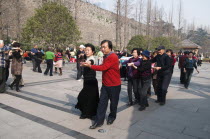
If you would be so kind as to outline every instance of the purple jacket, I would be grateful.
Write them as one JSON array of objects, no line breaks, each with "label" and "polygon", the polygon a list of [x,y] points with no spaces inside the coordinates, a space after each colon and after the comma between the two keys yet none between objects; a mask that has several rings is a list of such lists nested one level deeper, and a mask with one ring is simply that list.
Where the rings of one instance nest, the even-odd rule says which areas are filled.
[{"label": "purple jacket", "polygon": [[138,70],[134,68],[131,66],[127,66],[128,63],[134,63],[134,65],[138,67],[141,63],[142,59],[138,58],[135,58],[134,57],[130,58],[130,59],[123,62],[122,64],[126,64],[127,68],[128,79],[129,78],[140,78],[140,76]]}]

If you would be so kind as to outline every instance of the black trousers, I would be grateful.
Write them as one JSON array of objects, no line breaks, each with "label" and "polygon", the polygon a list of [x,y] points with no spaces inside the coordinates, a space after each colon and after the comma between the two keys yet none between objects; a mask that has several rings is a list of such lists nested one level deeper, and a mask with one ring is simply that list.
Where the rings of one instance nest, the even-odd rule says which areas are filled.
[{"label": "black trousers", "polygon": [[117,113],[117,109],[119,98],[120,93],[121,89],[121,85],[117,86],[114,86],[110,87],[102,85],[100,97],[99,103],[98,105],[96,118],[95,122],[97,122],[99,124],[103,124],[105,119],[106,112],[108,104],[109,99],[111,103],[110,104],[110,113],[108,117],[108,119],[113,120],[117,119],[116,118]]},{"label": "black trousers", "polygon": [[166,100],[166,96],[168,88],[170,83],[171,77],[171,73],[163,74],[162,73],[157,75],[158,83],[157,96],[157,100],[160,102],[164,102],[164,104]]},{"label": "black trousers", "polygon": [[47,67],[44,73],[45,75],[48,74],[48,73],[50,69],[50,75],[54,75],[52,74],[53,72],[53,59],[48,59],[47,61],[46,59],[47,65]]},{"label": "black trousers", "polygon": [[33,70],[34,71],[36,71],[36,62],[35,58],[32,58]]},{"label": "black trousers", "polygon": [[184,68],[180,68],[180,83],[183,84],[185,83],[185,75]]},{"label": "black trousers", "polygon": [[184,85],[187,89],[190,83],[191,79],[194,69],[187,69],[186,67],[185,80],[185,81]]},{"label": "black trousers", "polygon": [[140,100],[138,89],[139,79],[129,78],[128,80],[128,84],[127,88],[129,101],[130,102],[132,103],[133,101],[133,95],[132,95],[134,91],[134,96],[136,101],[139,102]]},{"label": "black trousers", "polygon": [[5,68],[5,71],[6,78],[5,81],[6,79],[6,83],[9,77],[9,68]]},{"label": "black trousers", "polygon": [[15,75],[15,79],[11,85],[12,86],[16,85],[16,90],[20,89],[19,88],[20,81],[22,77],[21,75]]},{"label": "black trousers", "polygon": [[148,103],[147,96],[147,92],[148,90],[151,86],[151,79],[147,80],[140,80],[139,83],[139,87],[140,101],[140,106],[142,107],[146,107],[146,106]]},{"label": "black trousers", "polygon": [[82,78],[84,68],[80,66],[80,64],[81,63],[77,62],[77,80],[81,79],[81,76]]},{"label": "black trousers", "polygon": [[38,60],[37,58],[36,62],[35,67],[36,70],[38,67],[38,72],[42,72],[40,65],[41,65],[42,60]]},{"label": "black trousers", "polygon": [[0,68],[0,93],[4,93],[6,89],[5,87],[6,83],[5,78],[6,80],[5,72],[5,68],[1,67]]}]

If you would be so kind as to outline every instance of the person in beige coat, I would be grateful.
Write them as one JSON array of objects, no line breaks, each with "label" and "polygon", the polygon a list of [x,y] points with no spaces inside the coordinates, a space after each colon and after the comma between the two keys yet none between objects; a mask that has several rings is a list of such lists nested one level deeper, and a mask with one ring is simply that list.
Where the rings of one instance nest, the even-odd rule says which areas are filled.
[{"label": "person in beige coat", "polygon": [[14,45],[13,43],[13,49],[14,50],[10,51],[9,55],[12,60],[11,69],[11,73],[14,77],[15,75],[15,79],[9,87],[13,90],[13,86],[16,85],[16,91],[19,92],[20,92],[19,86],[21,78],[22,78],[22,72],[23,68],[22,57],[23,52],[22,51],[20,48],[20,44],[19,43],[15,43]]}]

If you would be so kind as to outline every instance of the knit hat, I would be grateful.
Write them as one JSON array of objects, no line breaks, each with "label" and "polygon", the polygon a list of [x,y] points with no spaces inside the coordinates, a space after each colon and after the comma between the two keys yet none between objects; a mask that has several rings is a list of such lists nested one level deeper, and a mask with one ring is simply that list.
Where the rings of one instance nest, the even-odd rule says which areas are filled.
[{"label": "knit hat", "polygon": [[149,58],[150,56],[150,52],[147,50],[146,50],[142,52],[142,56],[143,55]]}]

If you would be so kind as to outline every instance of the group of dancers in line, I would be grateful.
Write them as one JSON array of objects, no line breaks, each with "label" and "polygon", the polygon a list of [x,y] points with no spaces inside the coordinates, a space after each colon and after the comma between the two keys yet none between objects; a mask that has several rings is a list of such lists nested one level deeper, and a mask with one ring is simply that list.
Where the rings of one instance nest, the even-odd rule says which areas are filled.
[{"label": "group of dancers in line", "polygon": [[[103,54],[103,61],[100,65],[96,65],[96,61],[94,57],[96,49],[92,44],[87,44],[83,47],[84,53],[78,53],[77,57],[78,56],[84,56],[86,60],[77,62],[79,68],[83,67],[83,73],[84,80],[83,87],[81,91],[78,96],[78,102],[75,107],[81,111],[80,119],[84,119],[88,118],[94,120],[94,122],[90,129],[94,129],[103,125],[106,116],[106,112],[108,105],[110,99],[110,113],[108,116],[107,124],[110,125],[114,122],[117,116],[117,108],[119,100],[119,96],[121,91],[121,85],[120,64],[118,55],[113,51],[113,47],[112,42],[108,40],[101,41],[101,51]],[[153,85],[155,94],[157,95],[157,99],[155,102],[161,105],[165,105],[166,101],[166,96],[170,82],[172,77],[174,65],[174,59],[172,56],[173,52],[171,49],[165,50],[165,46],[160,46],[156,49],[151,58],[150,52],[147,50],[142,51],[142,49],[135,48],[131,50],[132,55],[129,59],[123,62],[122,64],[126,65],[127,69],[128,85],[127,84],[128,100],[129,100],[128,105],[131,106],[135,104],[140,104],[139,110],[142,111],[149,107],[148,98],[147,92],[151,86],[151,82]],[[9,52],[8,56],[12,59],[12,73],[15,78],[14,82],[9,86],[12,90],[15,84],[16,86],[16,91],[19,91],[19,83],[21,79],[22,73],[22,51],[19,43],[13,43],[15,49]],[[193,57],[193,52],[186,52],[185,55],[180,58],[179,66],[181,70],[181,74],[182,78],[181,83],[183,83],[186,89],[188,88],[192,75],[194,67],[199,74],[199,72],[197,69],[196,61]],[[98,82],[96,76],[96,71],[102,71],[102,84],[100,96],[99,95]],[[49,62],[47,62],[47,68],[45,72],[51,70],[52,70],[52,63],[55,56],[49,50],[49,54],[48,58],[50,58]],[[2,45],[0,48],[0,55],[5,54],[6,50]]]},{"label": "group of dancers in line", "polygon": [[[109,99],[110,101],[110,113],[108,116],[107,124],[109,125],[113,123],[116,118],[117,114],[117,107],[121,90],[120,62],[117,54],[113,52],[112,42],[108,40],[101,41],[101,49],[104,55],[103,62],[101,65],[95,65],[94,52],[95,54],[95,47],[90,44],[85,44],[85,51],[86,59],[84,62],[80,62],[80,67],[84,67],[84,74],[83,72],[84,80],[83,88],[78,96],[78,102],[74,108],[80,109],[81,113],[80,119],[94,119],[94,122],[90,129],[94,129],[103,125],[105,118]],[[128,104],[130,106],[136,104],[140,104],[139,110],[142,111],[146,109],[149,105],[147,95],[148,90],[153,82],[155,94],[157,95],[157,99],[155,102],[161,105],[165,105],[166,101],[166,96],[170,82],[172,77],[174,65],[174,59],[172,56],[173,52],[171,49],[165,50],[165,46],[159,46],[151,59],[149,50],[145,50],[140,52],[138,48],[134,48],[131,52],[133,56],[121,64],[126,64],[127,68],[128,84],[127,88],[129,101]],[[187,89],[191,78],[191,74],[194,68],[199,72],[197,69],[196,60],[192,58],[193,52],[188,52],[184,59],[183,66],[185,75],[184,84]],[[101,92],[99,98],[98,82],[96,78],[96,71],[102,71],[102,85]],[[132,98],[134,93],[134,99]],[[154,75],[156,76],[154,80]]]}]

